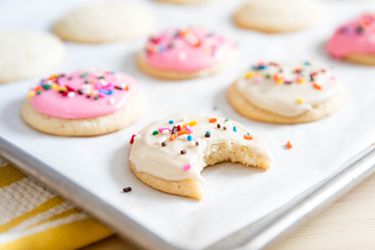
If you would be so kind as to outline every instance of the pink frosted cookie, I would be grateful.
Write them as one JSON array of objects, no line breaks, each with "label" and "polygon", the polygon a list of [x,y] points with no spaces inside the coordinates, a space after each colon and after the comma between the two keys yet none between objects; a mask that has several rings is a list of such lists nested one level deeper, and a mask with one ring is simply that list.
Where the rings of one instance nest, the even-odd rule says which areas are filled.
[{"label": "pink frosted cookie", "polygon": [[349,22],[340,27],[336,30],[334,34],[329,41],[327,46],[327,50],[330,55],[335,58],[352,61],[359,63],[375,65],[375,12],[370,14],[365,14],[356,19]]},{"label": "pink frosted cookie", "polygon": [[21,112],[22,117],[30,126],[39,131],[55,135],[74,136],[90,136],[108,133],[121,129],[138,118],[145,110],[146,102],[138,83],[132,78],[124,74],[111,71],[99,70],[93,71],[76,71],[65,74],[56,74],[41,80],[37,86],[31,89],[28,95],[28,99],[24,102]]},{"label": "pink frosted cookie", "polygon": [[224,69],[232,62],[235,56],[235,43],[223,36],[210,32],[203,28],[193,27],[180,29],[169,29],[157,35],[151,37],[148,41],[145,49],[138,54],[137,62],[140,68],[149,74],[159,78],[170,79],[188,79],[213,74]]}]

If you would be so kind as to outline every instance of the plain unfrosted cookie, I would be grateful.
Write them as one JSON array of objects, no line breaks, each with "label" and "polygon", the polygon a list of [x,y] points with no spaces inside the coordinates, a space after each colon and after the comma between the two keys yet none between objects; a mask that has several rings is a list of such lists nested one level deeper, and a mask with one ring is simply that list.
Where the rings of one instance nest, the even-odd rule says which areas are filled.
[{"label": "plain unfrosted cookie", "polygon": [[85,43],[104,43],[137,38],[145,36],[151,32],[153,25],[153,17],[151,11],[143,5],[114,0],[95,3],[74,10],[57,21],[53,27],[53,32],[61,38],[69,41]]},{"label": "plain unfrosted cookie", "polygon": [[328,42],[327,49],[328,53],[333,57],[339,59],[345,60],[356,63],[372,65],[375,65],[375,13],[367,13],[369,14],[364,14],[357,18],[352,20],[345,24],[339,27],[334,33]]},{"label": "plain unfrosted cookie", "polygon": [[197,199],[201,199],[203,195],[203,191],[201,171],[207,166],[214,165],[221,162],[233,162],[265,170],[269,168],[270,164],[270,157],[264,145],[254,134],[239,123],[235,121],[219,117],[190,116],[176,115],[167,119],[152,123],[147,126],[137,134],[133,135],[130,141],[131,145],[129,157],[130,167],[134,174],[144,183],[158,190],[168,193]]},{"label": "plain unfrosted cookie", "polygon": [[136,61],[139,67],[145,72],[155,77],[165,79],[178,80],[195,78],[214,74],[223,70],[232,64],[236,56],[236,46],[233,41],[223,36],[214,33],[200,27],[187,27],[189,28],[169,29],[151,37],[148,41],[144,50],[138,53]]},{"label": "plain unfrosted cookie", "polygon": [[64,47],[61,41],[56,36],[41,32],[17,31],[0,31],[0,83],[9,82],[33,77],[47,72],[62,63],[65,53]]},{"label": "plain unfrosted cookie", "polygon": [[76,71],[66,74],[57,74],[41,80],[41,82],[29,92],[28,98],[24,103],[22,107],[21,114],[26,123],[35,129],[42,132],[55,135],[68,136],[92,136],[104,134],[116,131],[135,121],[144,114],[146,107],[146,100],[137,82],[129,76],[111,71],[97,70],[93,71]]},{"label": "plain unfrosted cookie", "polygon": [[240,8],[234,15],[234,21],[237,26],[244,28],[256,30],[264,32],[274,33],[279,32],[289,32],[305,28],[315,23],[321,14],[322,10],[321,4],[313,0],[250,0],[242,6]]},{"label": "plain unfrosted cookie", "polygon": [[340,84],[336,81],[335,77],[330,69],[319,64],[306,61],[302,63],[294,63],[280,64],[272,62],[262,63],[255,64],[252,68],[229,87],[228,92],[229,101],[238,113],[248,118],[265,122],[285,124],[292,124],[309,122],[323,118],[335,112],[342,104],[345,98],[344,92]]}]

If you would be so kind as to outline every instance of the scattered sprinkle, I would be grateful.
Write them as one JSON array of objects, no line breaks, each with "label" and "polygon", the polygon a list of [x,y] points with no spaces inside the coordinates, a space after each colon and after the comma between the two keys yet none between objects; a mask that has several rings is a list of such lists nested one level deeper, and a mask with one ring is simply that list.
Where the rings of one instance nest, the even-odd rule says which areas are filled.
[{"label": "scattered sprinkle", "polygon": [[128,193],[126,192],[131,192],[132,190],[132,188],[130,187],[125,187],[124,189],[123,187],[123,192]]},{"label": "scattered sprinkle", "polygon": [[179,152],[183,155],[187,153],[186,149],[184,149]]},{"label": "scattered sprinkle", "polygon": [[135,140],[136,135],[134,133],[131,137],[130,142],[130,144],[133,144]]},{"label": "scattered sprinkle", "polygon": [[209,138],[211,135],[210,131],[206,131],[205,136],[207,138]]},{"label": "scattered sprinkle", "polygon": [[302,103],[303,105],[304,101],[302,98],[297,98],[297,101],[296,99],[297,104],[301,105]]},{"label": "scattered sprinkle", "polygon": [[247,140],[251,140],[254,138],[248,133],[244,135],[244,139]]},{"label": "scattered sprinkle", "polygon": [[215,123],[217,120],[217,118],[210,118],[209,121],[211,123]]},{"label": "scattered sprinkle", "polygon": [[188,141],[192,141],[193,137],[190,135],[188,135],[187,138]]},{"label": "scattered sprinkle", "polygon": [[293,146],[289,140],[288,140],[286,144],[284,145],[285,149],[289,150],[292,149]]},{"label": "scattered sprinkle", "polygon": [[189,164],[185,164],[183,167],[183,171],[189,171],[191,169],[191,165]]},{"label": "scattered sprinkle", "polygon": [[237,132],[237,127],[235,126],[233,126],[233,131],[236,132]]},{"label": "scattered sprinkle", "polygon": [[160,133],[156,130],[155,129],[152,133],[152,135],[158,135]]}]

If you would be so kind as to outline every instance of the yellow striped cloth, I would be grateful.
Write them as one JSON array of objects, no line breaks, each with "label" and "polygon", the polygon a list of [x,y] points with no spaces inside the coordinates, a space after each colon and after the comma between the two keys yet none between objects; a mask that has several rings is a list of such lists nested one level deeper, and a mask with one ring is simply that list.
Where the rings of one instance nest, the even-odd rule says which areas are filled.
[{"label": "yellow striped cloth", "polygon": [[78,209],[68,202],[63,200],[29,178],[10,165],[2,162],[0,158],[0,250],[12,250],[25,249],[29,250],[58,249],[73,249],[85,246],[89,244],[107,237],[112,234],[110,230]]}]

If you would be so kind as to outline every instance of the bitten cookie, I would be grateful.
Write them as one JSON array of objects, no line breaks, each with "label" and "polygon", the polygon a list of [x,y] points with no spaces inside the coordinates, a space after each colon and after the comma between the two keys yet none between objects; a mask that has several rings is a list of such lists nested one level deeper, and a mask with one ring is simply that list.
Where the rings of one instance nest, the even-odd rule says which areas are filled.
[{"label": "bitten cookie", "polygon": [[40,74],[45,73],[57,66],[62,62],[65,54],[64,46],[58,38],[49,34],[40,32],[18,31],[0,31],[0,83],[9,82],[34,77]]},{"label": "bitten cookie", "polygon": [[244,28],[256,30],[263,32],[275,33],[278,32],[289,32],[305,28],[313,24],[318,20],[322,10],[322,6],[317,1],[311,0],[251,0],[244,5],[234,14],[234,21],[237,26]]},{"label": "bitten cookie", "polygon": [[344,99],[344,92],[341,86],[336,80],[331,69],[318,64],[306,61],[302,63],[279,64],[273,62],[259,63],[255,65],[246,73],[230,86],[228,90],[228,95],[229,101],[237,112],[248,118],[265,122],[285,124],[294,124],[314,121],[330,115],[340,107]]},{"label": "bitten cookie", "polygon": [[370,14],[365,14],[345,24],[338,28],[328,42],[327,49],[328,53],[335,58],[351,61],[357,63],[372,65],[375,65],[375,13]]},{"label": "bitten cookie", "polygon": [[233,62],[235,55],[235,46],[234,42],[220,35],[210,32],[203,28],[193,27],[188,28],[176,29],[169,29],[157,35],[152,36],[148,41],[145,49],[138,54],[137,58],[137,62],[140,68],[147,73],[158,78],[179,80],[199,77],[213,74],[225,69]]},{"label": "bitten cookie", "polygon": [[203,194],[201,171],[207,166],[216,164],[222,162],[235,162],[265,170],[269,168],[270,164],[270,158],[262,142],[249,130],[237,122],[219,117],[181,116],[176,115],[168,119],[152,123],[147,126],[137,134],[132,136],[130,143],[131,145],[129,157],[130,167],[134,174],[144,183],[158,190],[168,193],[197,199],[201,199]]},{"label": "bitten cookie", "polygon": [[35,129],[42,132],[55,135],[68,136],[92,136],[104,134],[116,131],[136,120],[144,113],[146,106],[145,98],[141,91],[138,83],[130,77],[124,74],[101,70],[93,71],[76,71],[69,73],[52,75],[47,78],[41,80],[39,84],[30,91],[27,98],[22,107],[21,114],[25,122]]},{"label": "bitten cookie", "polygon": [[142,5],[118,1],[105,1],[107,2],[94,3],[75,10],[58,20],[53,28],[53,32],[64,40],[83,43],[104,43],[137,38],[149,35],[153,26],[153,22],[152,13]]}]

